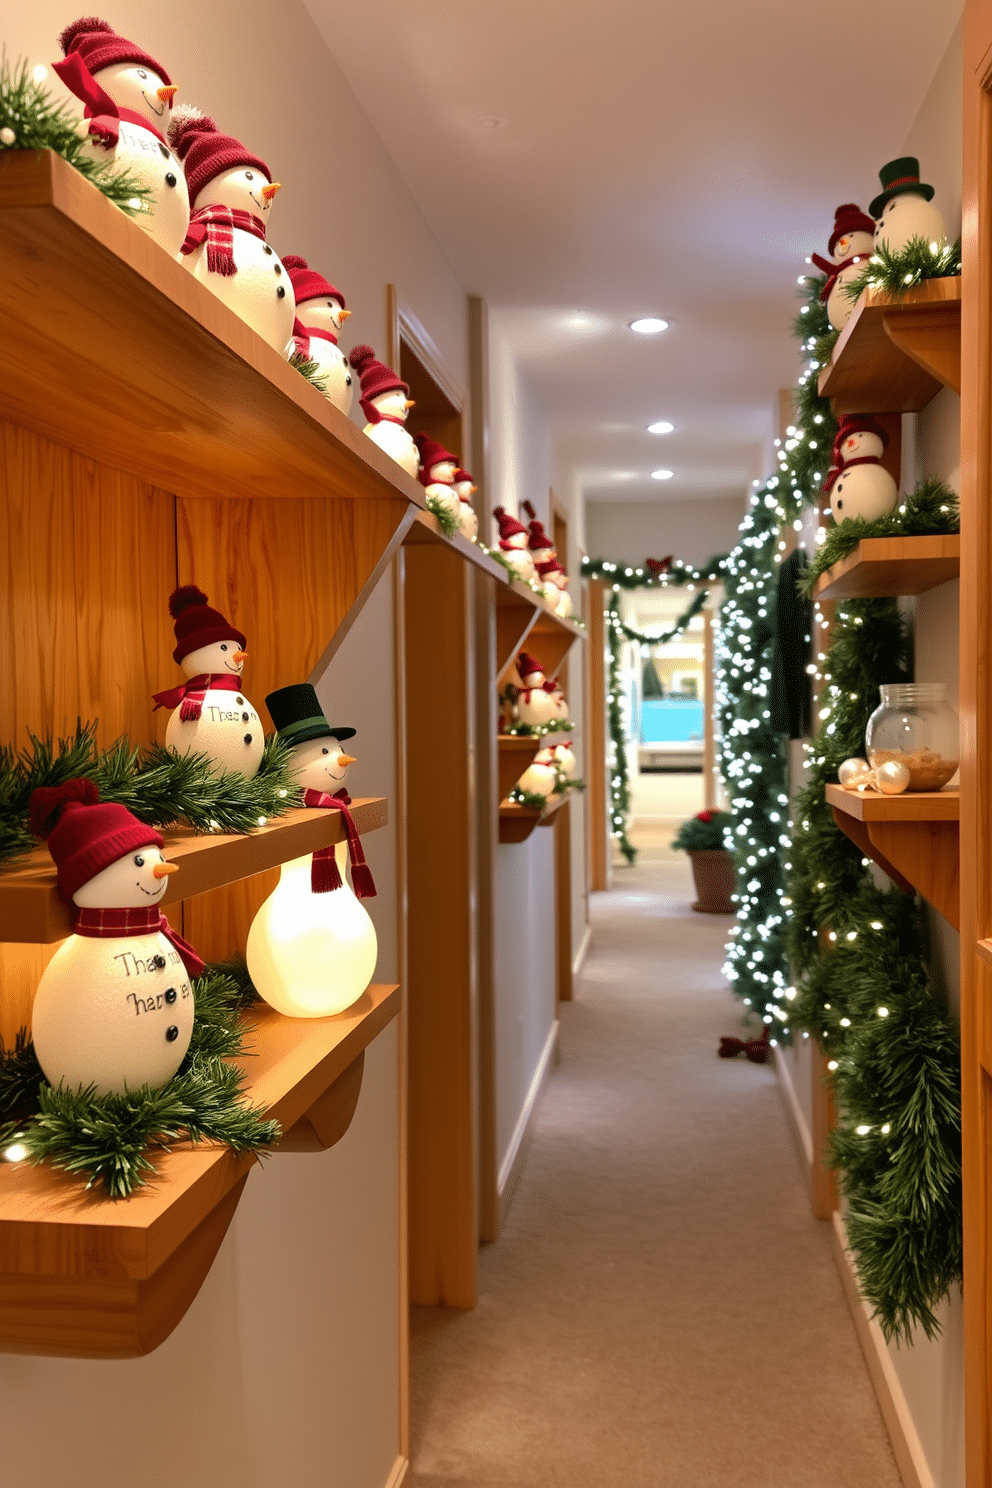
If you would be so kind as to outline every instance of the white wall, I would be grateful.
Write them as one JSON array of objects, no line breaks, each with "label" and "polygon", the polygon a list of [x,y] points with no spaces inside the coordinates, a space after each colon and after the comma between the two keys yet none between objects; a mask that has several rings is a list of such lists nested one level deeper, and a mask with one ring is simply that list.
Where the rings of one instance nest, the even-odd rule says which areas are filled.
[{"label": "white wall", "polygon": [[586,502],[587,545],[590,556],[641,563],[648,556],[661,558],[669,554],[697,565],[734,547],[738,539],[738,528],[745,515],[745,497],[729,499],[641,502]]}]

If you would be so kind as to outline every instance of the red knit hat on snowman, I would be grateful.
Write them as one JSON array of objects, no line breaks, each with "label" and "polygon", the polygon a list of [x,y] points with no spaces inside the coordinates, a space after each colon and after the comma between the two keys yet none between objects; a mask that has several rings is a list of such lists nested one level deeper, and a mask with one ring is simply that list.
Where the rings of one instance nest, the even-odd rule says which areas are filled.
[{"label": "red knit hat on snowman", "polygon": [[[226,171],[241,168],[258,171],[266,179],[262,192],[272,189],[272,175],[266,162],[251,152],[237,138],[222,133],[211,118],[192,106],[180,106],[169,126],[169,141],[183,165],[191,207],[210,182]],[[207,270],[230,278],[238,273],[234,257],[233,229],[249,232],[264,241],[266,237],[265,221],[250,211],[208,202],[192,211],[189,230],[180,251],[185,256],[207,241]]]},{"label": "red knit hat on snowman", "polygon": [[[205,647],[228,640],[235,641],[242,652],[247,648],[246,637],[217,610],[210,606],[206,595],[196,585],[185,585],[176,589],[169,598],[169,611],[174,620],[176,643],[173,655],[175,661],[180,664],[186,656]],[[208,687],[218,690],[241,691],[241,675],[229,672],[220,674],[210,673],[199,674],[174,687],[152,695],[156,709],[182,707],[181,717],[182,721],[194,721],[201,717],[204,694]]]},{"label": "red knit hat on snowman", "polygon": [[[310,268],[306,260],[298,255],[286,255],[280,260],[290,276],[297,306],[314,299],[336,299],[344,312],[345,299],[342,293],[317,271]],[[337,345],[337,337],[332,331],[319,328],[306,327],[297,319],[294,324],[294,338],[306,338],[315,337],[327,340]]]},{"label": "red knit hat on snowman", "polygon": [[861,254],[851,256],[836,264],[832,260],[836,244],[841,237],[851,235],[857,232],[867,233],[873,237],[876,225],[873,219],[865,214],[855,203],[844,203],[836,208],[833,230],[829,240],[828,249],[831,259],[827,259],[816,253],[811,254],[811,262],[828,277],[820,293],[820,299],[824,301],[828,299],[841,270],[865,256]]},{"label": "red knit hat on snowman", "polygon": [[527,528],[515,517],[502,506],[497,506],[492,512],[499,525],[500,547],[509,548],[513,545],[509,542],[510,538],[521,535],[527,536]]},{"label": "red knit hat on snowman", "polygon": [[145,50],[116,33],[108,23],[96,17],[83,17],[71,24],[61,34],[58,40],[66,60],[52,63],[52,69],[71,92],[85,104],[84,117],[95,121],[88,131],[108,148],[114,148],[119,140],[118,122],[122,119],[156,134],[165,144],[165,139],[144,116],[125,108],[120,108],[95,79],[95,74],[110,66],[127,63],[145,67],[163,81],[163,90],[156,93],[171,110],[175,89],[166,70]]},{"label": "red knit hat on snowman", "polygon": [[[448,462],[457,467],[457,457],[450,452],[440,443],[423,432],[413,437],[420,455],[421,467],[418,476],[420,483],[425,486],[435,483],[436,479],[431,472],[436,464]],[[455,475],[451,480],[442,484],[454,484]]]},{"label": "red knit hat on snowman", "polygon": [[353,349],[349,358],[350,365],[359,374],[362,394],[360,400],[361,406],[370,423],[375,424],[385,419],[402,425],[406,420],[390,415],[382,415],[371,400],[388,392],[401,391],[408,397],[410,387],[391,369],[377,358],[373,347],[361,344]]}]

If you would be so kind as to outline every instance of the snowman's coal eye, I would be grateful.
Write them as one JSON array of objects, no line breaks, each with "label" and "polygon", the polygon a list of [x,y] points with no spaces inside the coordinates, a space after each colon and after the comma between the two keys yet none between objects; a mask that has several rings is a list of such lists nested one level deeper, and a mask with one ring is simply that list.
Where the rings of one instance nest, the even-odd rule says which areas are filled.
[{"label": "snowman's coal eye", "polygon": [[253,171],[247,170],[245,174],[247,180],[252,181],[254,178]]},{"label": "snowman's coal eye", "polygon": [[322,749],[322,754],[326,756],[327,755],[329,754],[329,750],[326,747]]},{"label": "snowman's coal eye", "polygon": [[144,866],[145,860],[144,856],[139,854],[135,856],[134,861],[135,866],[140,867]]},{"label": "snowman's coal eye", "polygon": [[177,177],[171,172],[167,172],[165,179],[166,183],[170,188],[174,188],[177,184]]},{"label": "snowman's coal eye", "polygon": [[221,645],[221,649],[224,653],[225,652],[229,649],[226,643],[222,643]]}]

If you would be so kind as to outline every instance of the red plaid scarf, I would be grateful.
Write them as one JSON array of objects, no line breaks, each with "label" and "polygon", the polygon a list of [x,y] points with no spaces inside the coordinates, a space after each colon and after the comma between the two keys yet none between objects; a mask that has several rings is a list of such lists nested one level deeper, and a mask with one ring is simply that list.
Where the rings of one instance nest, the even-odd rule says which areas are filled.
[{"label": "red plaid scarf", "polygon": [[335,333],[321,328],[307,327],[297,317],[294,321],[293,335],[295,341],[314,339],[312,338],[322,339],[338,346],[338,339]]},{"label": "red plaid scarf", "polygon": [[206,690],[241,692],[242,678],[228,673],[216,674],[200,674],[175,687],[153,695],[155,706],[154,711],[161,707],[173,709],[181,705],[180,721],[194,721],[200,719]]},{"label": "red plaid scarf", "polygon": [[867,262],[869,255],[865,254],[855,255],[835,264],[815,253],[811,255],[812,263],[827,275],[827,280],[820,294],[820,298],[823,302],[828,299],[841,272],[850,266],[860,263]]},{"label": "red plaid scarf", "polygon": [[127,938],[161,932],[180,955],[190,977],[201,976],[205,964],[193,948],[179,933],[172,929],[165,915],[157,908],[80,908],[76,910],[75,933],[90,938]]},{"label": "red plaid scarf", "polygon": [[237,273],[233,250],[235,229],[248,232],[265,241],[266,231],[264,222],[252,213],[219,205],[206,206],[192,214],[189,229],[180,251],[185,256],[207,240],[207,270],[228,277]]},{"label": "red plaid scarf", "polygon": [[85,103],[84,117],[90,120],[88,132],[108,149],[116,148],[119,140],[119,124],[122,119],[154,134],[164,146],[167,142],[162,134],[145,117],[134,111],[119,106],[96,81],[77,52],[71,54],[63,60],[52,64],[53,70],[73,94]]},{"label": "red plaid scarf", "polygon": [[[353,889],[358,899],[376,897],[377,893],[370,870],[366,862],[359,834],[349,810],[351,799],[349,793],[344,789],[332,795],[308,787],[303,794],[304,806],[312,808],[331,808],[340,810],[344,818],[348,844]],[[313,853],[311,875],[311,888],[313,893],[324,893],[340,888],[342,883],[335,856],[335,847],[331,846]]]}]

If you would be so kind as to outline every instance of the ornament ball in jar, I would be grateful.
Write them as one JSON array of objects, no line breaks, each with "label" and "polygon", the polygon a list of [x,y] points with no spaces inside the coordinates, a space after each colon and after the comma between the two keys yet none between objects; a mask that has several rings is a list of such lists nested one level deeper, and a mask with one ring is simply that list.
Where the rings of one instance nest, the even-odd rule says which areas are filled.
[{"label": "ornament ball in jar", "polygon": [[939,791],[957,771],[959,760],[959,733],[957,716],[946,700],[947,687],[944,683],[885,684],[880,687],[881,703],[868,720],[866,735],[866,748],[869,764],[876,769],[889,761],[899,761],[910,771],[908,791]]}]

